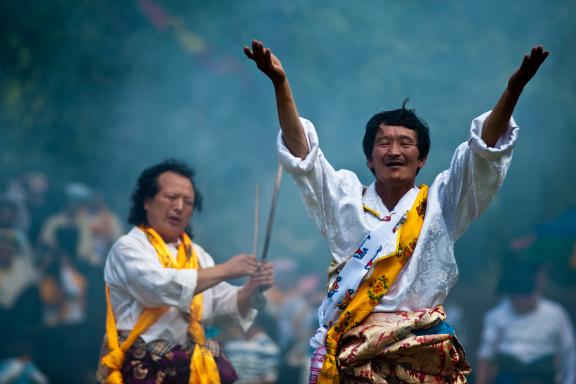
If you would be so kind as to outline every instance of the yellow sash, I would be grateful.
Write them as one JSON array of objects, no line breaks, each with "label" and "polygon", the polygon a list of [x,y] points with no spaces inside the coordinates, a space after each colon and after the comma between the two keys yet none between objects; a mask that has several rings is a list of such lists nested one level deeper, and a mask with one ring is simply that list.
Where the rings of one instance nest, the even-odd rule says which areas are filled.
[{"label": "yellow sash", "polygon": [[[106,384],[124,384],[121,372],[125,354],[141,334],[152,325],[167,311],[168,307],[148,308],[144,309],[126,340],[120,345],[108,287],[106,287],[107,312],[106,327],[106,335],[110,352],[102,358],[101,363],[110,369],[110,374],[106,380]],[[200,322],[203,308],[202,294],[195,294],[190,306],[190,320],[188,332],[195,345],[190,365],[190,384],[220,384],[220,379],[217,366],[213,357],[206,347],[206,341],[203,327]],[[199,263],[190,238],[184,233],[181,237],[181,241],[178,248],[177,261],[173,257],[160,235],[150,227],[140,227],[144,232],[157,253],[159,260],[164,268],[185,269],[198,269]]]},{"label": "yellow sash", "polygon": [[408,213],[406,220],[399,230],[398,243],[395,251],[377,260],[372,274],[363,281],[352,299],[333,326],[328,330],[326,338],[326,353],[321,371],[318,380],[318,384],[339,384],[339,373],[336,358],[339,341],[345,333],[362,322],[373,310],[392,284],[400,271],[414,251],[423,222],[426,207],[428,187],[421,184],[419,193],[414,204]]}]

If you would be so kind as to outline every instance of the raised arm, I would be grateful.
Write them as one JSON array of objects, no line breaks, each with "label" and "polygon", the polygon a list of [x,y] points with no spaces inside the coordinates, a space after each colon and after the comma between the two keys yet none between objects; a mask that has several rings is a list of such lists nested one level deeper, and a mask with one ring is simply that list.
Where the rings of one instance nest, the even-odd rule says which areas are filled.
[{"label": "raised arm", "polygon": [[490,147],[495,146],[499,138],[505,131],[509,120],[512,114],[518,100],[525,86],[536,73],[541,65],[549,54],[549,52],[544,50],[542,46],[538,46],[531,49],[530,55],[525,55],[521,64],[517,71],[510,77],[507,87],[489,116],[486,121],[482,133],[482,140]]},{"label": "raised arm", "polygon": [[252,50],[248,47],[244,46],[244,52],[248,58],[254,61],[259,69],[271,80],[274,86],[276,98],[278,115],[284,141],[287,147],[294,156],[304,158],[308,154],[309,150],[303,127],[300,122],[298,111],[292,94],[286,74],[280,62],[276,56],[272,54],[270,49],[264,47],[262,42],[255,40],[252,43]]}]

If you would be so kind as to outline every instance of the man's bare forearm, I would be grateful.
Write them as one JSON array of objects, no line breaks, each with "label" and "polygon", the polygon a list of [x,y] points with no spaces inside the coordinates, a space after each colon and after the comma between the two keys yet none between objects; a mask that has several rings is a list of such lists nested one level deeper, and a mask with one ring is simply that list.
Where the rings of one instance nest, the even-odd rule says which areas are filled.
[{"label": "man's bare forearm", "polygon": [[486,120],[482,132],[482,138],[488,147],[494,147],[501,136],[503,135],[507,128],[508,124],[518,100],[521,94],[522,90],[513,90],[507,87],[490,114]]},{"label": "man's bare forearm", "polygon": [[507,87],[494,108],[492,112],[488,117],[484,125],[482,133],[482,138],[489,147],[494,147],[500,137],[504,134],[517,102],[524,88],[536,73],[549,54],[542,46],[532,47],[530,54],[524,56],[522,63],[518,69],[510,78],[508,82]]},{"label": "man's bare forearm", "polygon": [[208,268],[198,269],[197,282],[195,293],[196,295],[212,287],[229,278],[226,268],[225,264],[220,264]]},{"label": "man's bare forearm", "polygon": [[282,136],[287,147],[293,155],[302,159],[306,157],[309,152],[309,150],[303,127],[302,126],[294,99],[287,79],[278,84],[275,84],[275,90],[279,122],[282,130]]}]

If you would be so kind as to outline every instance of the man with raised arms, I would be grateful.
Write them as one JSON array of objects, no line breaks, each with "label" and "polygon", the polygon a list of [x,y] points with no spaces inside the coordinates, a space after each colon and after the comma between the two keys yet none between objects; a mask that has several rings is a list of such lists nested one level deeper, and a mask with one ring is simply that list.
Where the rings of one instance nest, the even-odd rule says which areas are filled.
[{"label": "man with raised arms", "polygon": [[285,169],[293,175],[311,219],[328,241],[333,263],[330,273],[330,287],[319,311],[319,327],[310,344],[316,349],[311,364],[310,383],[360,382],[365,383],[466,383],[465,376],[470,370],[463,351],[446,319],[442,305],[458,274],[454,253],[454,243],[468,227],[489,205],[507,173],[518,132],[512,113],[524,87],[535,74],[548,55],[542,47],[533,48],[509,80],[506,88],[492,111],[486,112],[472,121],[469,139],[457,147],[448,169],[440,173],[430,186],[415,184],[416,175],[425,164],[430,144],[428,125],[403,103],[402,108],[376,114],[367,122],[363,145],[368,166],[376,180],[366,188],[352,171],[334,169],[323,155],[314,125],[299,116],[285,71],[277,57],[259,41],[253,41],[251,48],[245,47],[244,52],[274,84],[281,131],[278,137],[279,158]]}]

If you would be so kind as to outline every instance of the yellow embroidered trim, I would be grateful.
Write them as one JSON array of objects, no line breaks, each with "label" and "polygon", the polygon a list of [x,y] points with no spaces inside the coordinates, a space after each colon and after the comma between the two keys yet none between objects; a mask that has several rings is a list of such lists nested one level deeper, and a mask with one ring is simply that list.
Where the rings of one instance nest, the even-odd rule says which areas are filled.
[{"label": "yellow embroidered trim", "polygon": [[371,312],[385,294],[396,278],[398,274],[413,252],[421,230],[425,215],[428,187],[421,184],[419,193],[414,204],[408,213],[405,221],[399,230],[397,247],[395,251],[375,261],[373,273],[362,282],[352,299],[338,319],[328,331],[326,338],[326,353],[321,371],[318,380],[318,384],[338,384],[340,380],[336,357],[340,340],[347,331],[361,323]]},{"label": "yellow embroidered trim", "polygon": [[368,212],[372,214],[380,220],[382,220],[382,218],[379,212],[371,208],[364,204],[363,203],[363,207],[364,211]]}]

